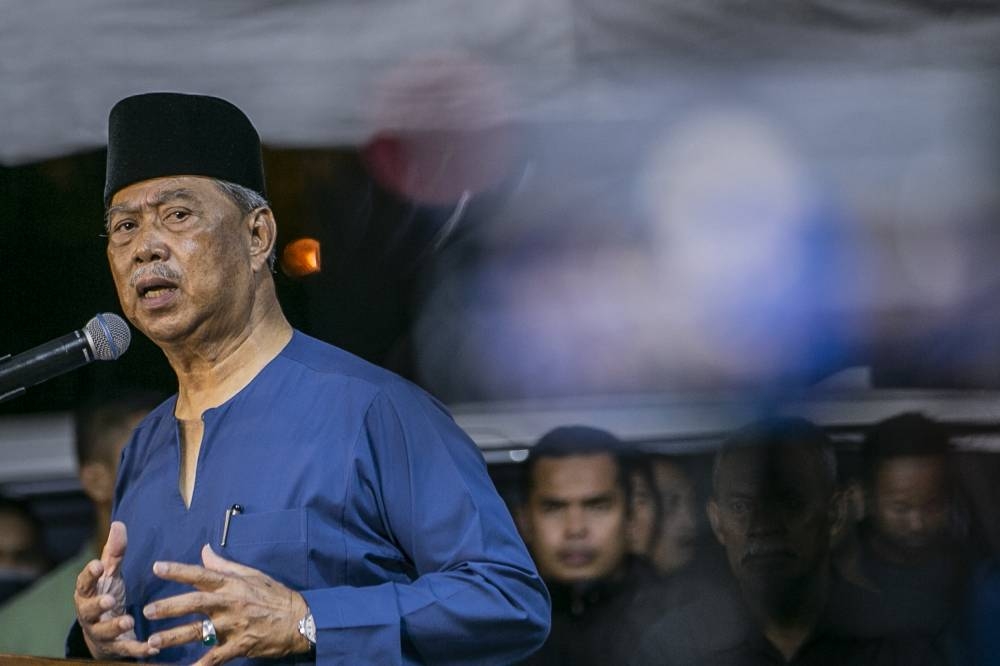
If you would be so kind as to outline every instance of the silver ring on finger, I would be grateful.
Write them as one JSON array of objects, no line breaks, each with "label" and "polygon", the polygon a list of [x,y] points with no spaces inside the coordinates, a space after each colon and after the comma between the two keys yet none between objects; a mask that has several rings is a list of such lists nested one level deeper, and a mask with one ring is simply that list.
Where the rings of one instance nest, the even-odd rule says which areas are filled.
[{"label": "silver ring on finger", "polygon": [[216,645],[218,642],[218,636],[214,624],[210,618],[206,618],[202,623],[201,627],[202,637],[201,642],[203,646],[210,647]]}]

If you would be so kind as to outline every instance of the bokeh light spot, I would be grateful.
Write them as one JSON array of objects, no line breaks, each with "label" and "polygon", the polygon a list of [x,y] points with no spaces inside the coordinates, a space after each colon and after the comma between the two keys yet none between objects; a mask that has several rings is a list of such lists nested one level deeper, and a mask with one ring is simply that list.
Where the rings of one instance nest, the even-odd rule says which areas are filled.
[{"label": "bokeh light spot", "polygon": [[282,253],[281,262],[282,269],[289,277],[300,278],[316,273],[321,271],[320,244],[317,240],[310,238],[299,238],[287,244]]}]

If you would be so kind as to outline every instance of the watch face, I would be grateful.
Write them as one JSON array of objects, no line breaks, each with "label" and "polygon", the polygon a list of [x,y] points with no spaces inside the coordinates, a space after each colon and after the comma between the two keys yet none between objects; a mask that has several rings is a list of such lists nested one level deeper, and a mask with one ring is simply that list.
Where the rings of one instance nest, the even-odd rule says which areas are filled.
[{"label": "watch face", "polygon": [[306,637],[309,642],[315,645],[316,641],[316,628],[314,619],[312,614],[308,613],[299,623],[299,632]]}]

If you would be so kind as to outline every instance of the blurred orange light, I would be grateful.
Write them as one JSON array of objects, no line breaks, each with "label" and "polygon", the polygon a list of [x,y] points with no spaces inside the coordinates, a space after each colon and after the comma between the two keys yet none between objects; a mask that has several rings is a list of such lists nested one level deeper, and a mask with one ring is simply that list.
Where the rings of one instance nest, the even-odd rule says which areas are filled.
[{"label": "blurred orange light", "polygon": [[317,273],[321,271],[320,254],[320,244],[317,240],[310,238],[299,238],[287,244],[282,253],[281,264],[283,271],[291,277],[300,278],[310,274]]}]

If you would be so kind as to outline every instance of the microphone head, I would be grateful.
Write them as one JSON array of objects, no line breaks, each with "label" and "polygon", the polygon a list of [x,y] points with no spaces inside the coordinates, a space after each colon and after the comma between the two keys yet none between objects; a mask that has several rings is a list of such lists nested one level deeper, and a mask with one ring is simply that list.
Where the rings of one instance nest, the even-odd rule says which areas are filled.
[{"label": "microphone head", "polygon": [[91,344],[92,350],[97,360],[114,360],[118,358],[128,349],[131,339],[131,332],[125,321],[117,315],[112,313],[96,314],[86,325],[84,329]]}]

